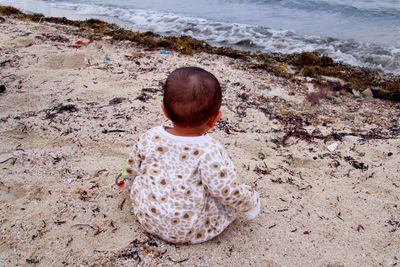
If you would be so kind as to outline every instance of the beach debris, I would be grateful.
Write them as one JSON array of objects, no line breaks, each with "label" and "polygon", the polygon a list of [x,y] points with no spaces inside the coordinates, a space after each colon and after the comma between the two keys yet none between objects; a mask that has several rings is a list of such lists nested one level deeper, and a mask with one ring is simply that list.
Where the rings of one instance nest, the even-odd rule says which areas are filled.
[{"label": "beach debris", "polygon": [[53,34],[49,33],[42,33],[42,35],[41,39],[46,38],[46,39],[54,42],[69,43],[70,41],[69,39],[60,35]]},{"label": "beach debris", "polygon": [[234,127],[229,123],[227,119],[222,119],[218,122],[217,127],[218,129],[223,131],[230,136],[231,132],[239,132],[244,133],[245,131],[246,130],[239,129]]},{"label": "beach debris", "polygon": [[4,160],[0,161],[0,164],[6,163],[6,162],[11,160],[11,164],[14,165],[17,159],[17,158],[14,157],[10,157]]},{"label": "beach debris", "polygon": [[344,221],[344,219],[340,216],[342,216],[341,212],[338,212],[336,215],[336,217],[342,221]]},{"label": "beach debris", "polygon": [[350,156],[347,156],[343,158],[351,165],[355,168],[358,169],[364,170],[368,170],[369,166],[362,162],[356,161],[355,159]]},{"label": "beach debris", "polygon": [[96,189],[94,188],[98,188],[101,186],[97,183],[96,183],[90,187],[89,190]]},{"label": "beach debris", "polygon": [[167,55],[171,54],[171,52],[167,50],[160,50],[159,53],[161,55]]},{"label": "beach debris", "polygon": [[71,113],[79,111],[75,104],[69,104],[63,105],[65,104],[59,104],[51,109],[47,110],[47,113],[45,119],[52,119],[54,118],[59,114],[66,112]]},{"label": "beach debris", "polygon": [[263,162],[263,166],[256,165],[254,169],[252,170],[256,173],[260,175],[266,175],[271,174],[271,170],[268,167],[264,161]]},{"label": "beach debris", "polygon": [[73,180],[69,178],[67,179],[65,179],[64,182],[66,185],[70,185],[71,184]]},{"label": "beach debris", "polygon": [[129,259],[131,259],[140,262],[141,260],[140,256],[139,255],[140,247],[143,243],[135,239],[135,240],[131,242],[128,248],[123,251],[119,253],[118,257],[126,260]]},{"label": "beach debris", "polygon": [[109,101],[109,105],[116,105],[121,103],[127,98],[120,97],[116,97],[114,98]]},{"label": "beach debris", "polygon": [[67,221],[63,221],[56,219],[58,220],[54,220],[53,223],[57,225],[65,224],[66,222]]},{"label": "beach debris", "polygon": [[177,264],[185,262],[189,260],[189,258],[184,258],[179,260],[175,260],[170,257],[168,257],[168,260],[172,262]]},{"label": "beach debris", "polygon": [[119,209],[122,210],[123,210],[123,207],[126,201],[126,198],[124,198],[118,206]]},{"label": "beach debris", "polygon": [[97,170],[93,175],[93,177],[96,177],[94,178],[98,177],[104,173],[108,174],[108,170],[106,169],[99,169],[101,170]]},{"label": "beach debris", "polygon": [[[340,263],[336,263],[337,262],[333,263],[329,263],[326,265],[323,266],[330,267],[345,267],[345,265]],[[365,254],[362,254],[363,257],[365,257]]]},{"label": "beach debris", "polygon": [[56,157],[51,156],[53,159],[53,163],[52,161],[53,165],[54,165],[58,163],[63,159],[65,158],[63,157],[56,156]]},{"label": "beach debris", "polygon": [[90,199],[90,197],[88,193],[85,189],[81,188],[80,189],[79,187],[74,189],[74,193],[79,194],[79,199],[83,200],[81,201],[86,201]]},{"label": "beach debris", "polygon": [[112,63],[112,57],[109,55],[105,55],[104,59],[104,63],[108,64]]},{"label": "beach debris", "polygon": [[334,152],[338,147],[339,144],[335,142],[336,143],[333,143],[327,146],[327,148],[330,152]]},{"label": "beach debris", "polygon": [[392,267],[397,266],[397,264],[398,262],[396,257],[393,257],[396,259],[390,259],[386,260],[381,264],[380,265],[384,267]]},{"label": "beach debris", "polygon": [[126,174],[127,170],[127,164],[123,164],[123,165],[120,171],[116,177],[115,182],[115,184],[119,185],[120,181],[124,181],[124,177],[122,177]]},{"label": "beach debris", "polygon": [[125,163],[124,165],[122,165],[121,171],[120,171],[115,179],[115,184],[119,187],[117,188],[121,189],[125,187],[125,177],[124,177],[127,172],[126,171],[128,167]]},{"label": "beach debris", "polygon": [[150,99],[152,99],[152,96],[151,95],[146,93],[142,91],[140,95],[135,98],[135,99],[143,102],[147,102]]},{"label": "beach debris", "polygon": [[[137,52],[131,52],[127,54],[126,53],[125,58],[128,58],[126,59],[131,60],[139,58],[143,56],[143,53]],[[141,65],[139,64],[141,63],[137,64],[137,65]]]},{"label": "beach debris", "polygon": [[148,87],[150,88],[142,88],[142,92],[150,93],[155,94],[157,93],[161,95],[163,91],[163,89],[159,88],[152,88]]},{"label": "beach debris", "polygon": [[27,263],[32,264],[38,264],[40,261],[37,256],[32,256],[26,259],[26,261]]},{"label": "beach debris", "polygon": [[361,95],[365,98],[372,98],[374,97],[373,94],[372,90],[369,88],[366,89],[361,92]]},{"label": "beach debris", "polygon": [[1,62],[0,63],[0,67],[5,67],[8,63],[8,65],[12,65],[12,64],[14,61],[10,59],[7,59]]},{"label": "beach debris", "polygon": [[162,55],[167,55],[171,54],[171,52],[167,50],[160,50],[159,54]]},{"label": "beach debris", "polygon": [[361,96],[360,92],[356,90],[352,89],[352,92],[355,97],[360,98]]},{"label": "beach debris", "polygon": [[110,222],[110,226],[113,228],[111,232],[113,233],[118,230],[118,227],[115,226],[115,223],[112,219]]},{"label": "beach debris", "polygon": [[388,225],[389,225],[393,227],[389,232],[394,232],[400,229],[400,219],[398,217],[394,216],[393,216],[387,221]]},{"label": "beach debris", "polygon": [[46,221],[44,220],[42,220],[43,226],[42,224],[42,228],[39,229],[36,234],[32,235],[32,238],[30,239],[35,240],[37,238],[41,238],[44,234],[50,231],[50,229],[46,229],[47,225]]},{"label": "beach debris", "polygon": [[[127,247],[123,249],[119,252],[117,257],[126,260],[132,260],[136,261],[135,267],[142,261],[141,256],[145,256],[150,255],[153,257],[161,257],[168,252],[166,248],[161,247],[160,241],[148,235],[148,239],[145,241],[140,241],[136,239],[130,243]],[[187,260],[181,261],[183,262]]]},{"label": "beach debris", "polygon": [[358,231],[356,232],[365,231],[365,229],[363,225],[359,224],[356,229]]},{"label": "beach debris", "polygon": [[280,184],[284,183],[282,179],[279,177],[275,179],[271,178],[271,180],[270,178],[271,182]]},{"label": "beach debris", "polygon": [[92,36],[91,35],[88,39],[88,41],[84,41],[81,39],[77,39],[72,46],[71,44],[70,47],[79,48],[83,46],[84,46],[88,45],[94,41],[94,37]]},{"label": "beach debris", "polygon": [[382,88],[379,90],[375,90],[377,89],[372,90],[374,98],[384,99],[385,100],[389,100],[397,102],[400,102],[400,81],[399,84],[393,89]]},{"label": "beach debris", "polygon": [[244,46],[251,47],[255,45],[253,41],[250,39],[244,39],[242,40],[241,40],[235,43],[235,45]]},{"label": "beach debris", "polygon": [[310,88],[312,88],[313,87],[309,87],[309,90],[307,96],[306,95],[307,100],[313,104],[313,105],[318,104],[321,99],[324,99],[328,97],[328,96],[332,91],[332,85],[328,84],[329,83],[325,83],[320,85],[315,86],[317,90],[318,91],[311,91]]},{"label": "beach debris", "polygon": [[345,81],[342,79],[335,77],[321,75],[321,78],[330,83],[335,84],[336,84],[341,87],[345,85]]},{"label": "beach debris", "polygon": [[102,229],[97,225],[91,226],[93,225],[82,223],[78,224],[75,224],[71,226],[71,228],[76,227],[78,227],[78,229],[82,229],[86,227],[92,229],[94,232],[94,236],[95,236],[101,233],[107,231],[103,229]]},{"label": "beach debris", "polygon": [[0,94],[4,93],[6,90],[6,86],[3,84],[1,84],[0,87]]},{"label": "beach debris", "polygon": [[258,153],[258,157],[260,160],[264,160],[266,157],[264,153],[260,152]]},{"label": "beach debris", "polygon": [[65,247],[67,247],[72,243],[73,239],[72,236],[67,242]]},{"label": "beach debris", "polygon": [[131,131],[120,129],[113,129],[109,130],[107,129],[103,129],[102,132],[103,134],[112,133],[120,133],[129,132]]},{"label": "beach debris", "polygon": [[121,189],[125,186],[125,181],[123,180],[121,180],[117,182],[117,186]]}]

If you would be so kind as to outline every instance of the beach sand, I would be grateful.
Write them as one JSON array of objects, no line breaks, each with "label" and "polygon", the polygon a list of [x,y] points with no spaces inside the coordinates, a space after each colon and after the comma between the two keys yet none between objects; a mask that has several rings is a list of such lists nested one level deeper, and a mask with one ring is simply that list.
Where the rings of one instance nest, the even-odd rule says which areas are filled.
[{"label": "beach sand", "polygon": [[[31,23],[7,18],[0,25],[0,83],[7,87],[0,97],[0,266],[7,266],[260,266],[394,266],[400,263],[400,149],[399,130],[400,104],[371,98],[360,98],[350,94],[331,93],[316,106],[307,101],[307,84],[300,82],[295,83],[260,70],[247,70],[235,59],[202,53],[191,56],[176,54],[160,55],[158,51],[146,51],[130,42],[116,42],[104,37],[80,48],[70,47],[77,39],[87,37],[89,33],[77,28],[46,23]],[[160,110],[162,95],[161,84],[172,70],[182,66],[200,66],[215,74],[223,86],[223,119],[210,134],[223,143],[236,165],[240,180],[256,187],[262,197],[262,213],[253,221],[238,220],[221,235],[210,242],[189,246],[168,244],[145,233],[131,213],[128,195],[114,186],[114,180],[126,158],[130,147],[141,133],[152,127],[167,123]],[[326,148],[334,143],[338,145],[334,152]]]}]

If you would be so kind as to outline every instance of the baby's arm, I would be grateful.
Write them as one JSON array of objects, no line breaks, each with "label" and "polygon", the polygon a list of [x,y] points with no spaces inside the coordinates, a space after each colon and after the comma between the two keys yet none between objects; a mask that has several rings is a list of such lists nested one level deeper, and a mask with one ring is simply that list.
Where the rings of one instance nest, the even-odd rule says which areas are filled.
[{"label": "baby's arm", "polygon": [[131,177],[135,177],[138,173],[138,172],[140,165],[141,160],[138,149],[138,145],[136,143],[132,148],[130,152],[127,164],[127,174]]},{"label": "baby's arm", "polygon": [[126,165],[127,166],[123,168],[126,169],[121,171],[122,173],[121,177],[125,182],[129,186],[126,188],[130,188],[134,179],[138,173],[141,161],[141,158],[139,153],[138,144],[135,144],[131,149]]},{"label": "baby's arm", "polygon": [[200,169],[200,174],[203,182],[211,196],[226,206],[233,207],[238,211],[244,213],[247,219],[254,219],[260,212],[260,203],[259,194],[249,186],[244,184],[239,184],[237,180],[235,168],[233,163],[222,147],[219,147],[214,150],[215,152],[204,156]]}]

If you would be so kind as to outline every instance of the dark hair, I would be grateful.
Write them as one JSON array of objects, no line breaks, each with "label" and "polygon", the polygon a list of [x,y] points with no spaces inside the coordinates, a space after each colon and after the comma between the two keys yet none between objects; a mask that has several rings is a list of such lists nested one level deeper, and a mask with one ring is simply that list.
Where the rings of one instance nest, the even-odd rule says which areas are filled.
[{"label": "dark hair", "polygon": [[183,67],[175,70],[169,75],[164,85],[164,91],[163,102],[166,110],[172,122],[180,125],[189,126],[199,126],[206,122],[210,117],[218,112],[221,106],[222,94],[220,85],[216,77],[203,69],[196,67]]}]

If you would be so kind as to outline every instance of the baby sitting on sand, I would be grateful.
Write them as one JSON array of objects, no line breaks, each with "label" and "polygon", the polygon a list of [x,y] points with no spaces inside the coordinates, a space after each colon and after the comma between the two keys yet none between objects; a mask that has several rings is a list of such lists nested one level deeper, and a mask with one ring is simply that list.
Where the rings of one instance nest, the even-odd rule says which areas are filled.
[{"label": "baby sitting on sand", "polygon": [[133,210],[138,220],[146,231],[166,241],[174,243],[200,243],[211,239],[218,235],[242,213],[249,219],[255,218],[260,213],[260,203],[259,194],[248,186],[238,184],[233,163],[220,143],[212,139],[206,132],[212,128],[221,116],[220,108],[222,95],[220,85],[215,76],[200,68],[192,67],[178,68],[170,74],[165,83],[162,109],[166,117],[172,121],[173,127],[162,126],[151,129],[141,136],[131,152],[128,162],[127,177],[132,179],[130,195],[132,200]]}]

